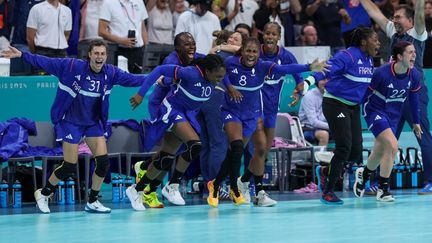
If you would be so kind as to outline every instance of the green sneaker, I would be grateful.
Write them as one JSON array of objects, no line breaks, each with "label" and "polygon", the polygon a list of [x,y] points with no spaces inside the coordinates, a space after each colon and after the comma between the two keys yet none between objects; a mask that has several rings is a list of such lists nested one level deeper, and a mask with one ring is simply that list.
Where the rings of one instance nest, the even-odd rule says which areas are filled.
[{"label": "green sneaker", "polygon": [[162,203],[158,200],[158,196],[156,192],[152,192],[148,194],[143,193],[143,200],[144,204],[148,205],[151,208],[164,208],[164,204]]},{"label": "green sneaker", "polygon": [[144,161],[140,161],[136,163],[135,162],[134,168],[136,175],[136,183],[138,183],[141,178],[145,175],[146,171],[147,170],[141,170],[141,168],[140,168],[142,163],[144,163]]}]

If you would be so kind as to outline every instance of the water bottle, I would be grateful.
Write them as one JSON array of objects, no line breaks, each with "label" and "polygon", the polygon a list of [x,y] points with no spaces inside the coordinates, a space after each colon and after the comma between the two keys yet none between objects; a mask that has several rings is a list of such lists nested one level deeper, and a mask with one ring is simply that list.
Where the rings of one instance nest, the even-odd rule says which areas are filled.
[{"label": "water bottle", "polygon": [[181,181],[181,196],[184,198],[186,196],[187,192],[187,180],[183,179]]},{"label": "water bottle", "polygon": [[8,185],[6,181],[4,180],[2,180],[0,184],[0,207],[4,208],[8,207]]},{"label": "water bottle", "polygon": [[125,193],[126,189],[132,185],[133,185],[133,181],[132,177],[128,176],[127,176],[124,181],[123,194],[123,199],[125,202],[129,202],[129,198],[127,197]]},{"label": "water bottle", "polygon": [[66,182],[66,204],[75,204],[75,183],[74,179],[69,177]]},{"label": "water bottle", "polygon": [[346,170],[343,176],[343,191],[345,192],[349,191],[349,174],[347,170]]},{"label": "water bottle", "polygon": [[21,183],[17,180],[16,180],[12,187],[13,203],[13,207],[16,208],[21,208],[22,206],[22,194],[21,187],[22,189]]},{"label": "water bottle", "polygon": [[113,177],[112,180],[112,202],[116,202],[115,203],[119,202],[120,196],[120,194],[119,181],[117,177]]},{"label": "water bottle", "polygon": [[56,203],[59,205],[64,205],[65,203],[65,182],[63,181],[59,181],[56,188]]},{"label": "water bottle", "polygon": [[119,186],[119,201],[122,201],[124,196],[124,180],[119,174],[118,178]]}]

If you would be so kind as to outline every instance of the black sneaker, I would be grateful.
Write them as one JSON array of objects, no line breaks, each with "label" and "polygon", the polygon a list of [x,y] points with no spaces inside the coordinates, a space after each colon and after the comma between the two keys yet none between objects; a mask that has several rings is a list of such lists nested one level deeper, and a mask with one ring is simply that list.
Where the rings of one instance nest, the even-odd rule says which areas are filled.
[{"label": "black sneaker", "polygon": [[386,190],[378,189],[376,197],[377,200],[383,202],[394,202],[395,200],[395,199],[392,194],[388,191]]},{"label": "black sneaker", "polygon": [[342,205],[344,203],[343,200],[339,199],[334,193],[335,192],[326,192],[328,193],[323,193],[321,198],[320,199],[321,202],[325,204],[334,205]]},{"label": "black sneaker", "polygon": [[356,197],[363,197],[365,190],[363,179],[363,176],[364,168],[362,167],[358,168],[357,168],[355,172],[355,181],[353,187],[353,191]]}]

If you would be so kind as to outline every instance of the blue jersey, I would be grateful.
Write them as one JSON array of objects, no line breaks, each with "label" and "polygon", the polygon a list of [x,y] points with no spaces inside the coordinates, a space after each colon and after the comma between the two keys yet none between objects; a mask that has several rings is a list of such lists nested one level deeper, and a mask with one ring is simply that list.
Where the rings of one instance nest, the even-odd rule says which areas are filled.
[{"label": "blue jersey", "polygon": [[[127,87],[136,87],[142,85],[144,80],[144,76],[133,75],[125,72],[112,65],[106,64],[102,67],[100,74],[95,75],[91,69],[88,61],[70,58],[49,58],[44,56],[36,55],[24,52],[21,57],[33,66],[42,69],[51,74],[59,78],[59,82],[57,92],[51,111],[51,119],[54,124],[59,123],[68,112],[70,120],[70,115],[76,115],[81,116],[72,119],[82,120],[80,119],[92,120],[96,118],[100,119],[102,125],[106,128],[109,108],[109,96],[114,85],[119,85]],[[79,115],[85,113],[75,113],[78,108],[88,113],[95,112],[93,115]],[[87,102],[79,103],[74,100],[79,97]],[[90,108],[85,105],[91,104],[95,102]],[[97,100],[100,100],[100,105],[97,105]],[[74,106],[75,111],[69,111]],[[101,109],[93,110],[97,107]]]},{"label": "blue jersey", "polygon": [[293,64],[289,65],[279,65],[275,63],[258,59],[257,63],[252,67],[246,67],[241,62],[241,57],[237,56],[233,56],[225,59],[226,71],[230,84],[243,95],[242,101],[238,103],[232,100],[228,94],[225,94],[225,99],[222,106],[224,110],[226,110],[234,114],[242,120],[252,119],[262,115],[261,94],[260,90],[263,86],[265,78],[274,75],[282,75],[309,71],[309,65],[298,65]]},{"label": "blue jersey", "polygon": [[[273,74],[272,76],[265,80],[264,84],[261,91],[263,100],[263,113],[277,113],[278,111],[280,99],[284,78],[285,75],[279,75]],[[260,59],[276,63],[279,65],[284,64],[297,64],[297,61],[293,54],[284,48],[279,48],[275,54],[265,54],[261,45]],[[302,77],[298,74],[293,74],[293,76],[297,85],[303,81]]]},{"label": "blue jersey", "polygon": [[179,80],[174,91],[166,97],[166,99],[171,107],[179,111],[184,112],[199,109],[202,103],[209,100],[215,86],[215,85],[205,79],[204,74],[198,66],[181,67],[176,65],[162,65],[164,66],[159,66],[150,73],[145,82],[138,93],[143,97],[150,87],[161,75]]},{"label": "blue jersey", "polygon": [[[394,70],[394,63],[390,63],[382,66],[375,71],[365,99],[363,112],[365,117],[372,112],[385,116],[389,121],[397,124],[401,116],[404,103],[408,95],[412,95],[417,96],[417,92],[421,87],[419,73],[415,68],[408,70],[407,74],[396,74]],[[411,111],[413,112],[414,123],[418,124],[419,122],[418,107],[412,107]],[[412,106],[416,106],[416,102],[412,102],[419,99],[418,97],[414,97],[410,100]]]},{"label": "blue jersey", "polygon": [[342,99],[355,104],[360,104],[371,81],[373,73],[373,61],[372,57],[367,55],[357,47],[351,47],[346,50],[339,51],[335,56],[328,61],[331,66],[330,70],[324,74],[320,73],[314,73],[313,76],[317,82],[324,79],[329,79],[325,86],[326,93],[323,95],[326,97]]},{"label": "blue jersey", "polygon": [[[149,110],[151,116],[155,115],[153,114],[157,107],[159,107],[163,100],[172,89],[176,90],[174,86],[166,86],[156,85],[155,88],[151,94],[149,98],[149,104],[148,102]],[[178,55],[176,51],[173,51],[164,59],[163,64],[172,64],[177,65],[184,66],[184,64],[180,57]],[[205,55],[197,53],[196,52],[193,59],[205,57]],[[171,80],[173,79],[169,77],[165,77],[165,79]],[[154,119],[154,117],[151,118]]]}]

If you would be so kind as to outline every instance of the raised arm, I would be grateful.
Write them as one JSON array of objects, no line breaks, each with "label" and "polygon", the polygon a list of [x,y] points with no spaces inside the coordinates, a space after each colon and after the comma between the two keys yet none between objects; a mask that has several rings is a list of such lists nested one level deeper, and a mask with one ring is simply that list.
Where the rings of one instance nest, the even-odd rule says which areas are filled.
[{"label": "raised arm", "polygon": [[418,35],[419,34],[420,35],[424,33],[425,30],[426,32],[425,23],[425,14],[424,12],[425,0],[416,0],[414,1],[415,5],[414,24],[414,27]]},{"label": "raised arm", "polygon": [[379,25],[381,29],[385,32],[387,24],[389,21],[383,14],[377,5],[370,0],[360,0],[361,3],[364,8],[367,12],[370,17]]},{"label": "raised arm", "polygon": [[68,58],[49,58],[41,55],[37,55],[26,52],[22,52],[15,48],[10,46],[7,50],[1,52],[1,56],[8,59],[17,58],[23,58],[27,62],[34,67],[42,69],[49,73],[58,77],[60,77],[64,70],[66,66],[71,65],[76,60]]}]

